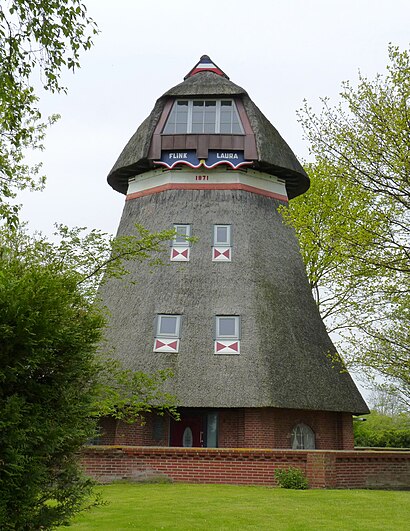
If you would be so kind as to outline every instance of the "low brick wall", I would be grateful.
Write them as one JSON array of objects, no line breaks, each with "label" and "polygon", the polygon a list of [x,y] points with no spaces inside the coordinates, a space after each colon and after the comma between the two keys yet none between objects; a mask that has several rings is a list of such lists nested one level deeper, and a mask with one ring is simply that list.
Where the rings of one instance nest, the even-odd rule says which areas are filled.
[{"label": "low brick wall", "polygon": [[275,486],[274,471],[279,468],[297,467],[306,474],[311,488],[391,488],[410,489],[410,452],[402,451],[333,451],[319,450],[307,451],[297,450],[181,448],[113,446],[91,446],[83,449],[82,462],[85,470],[88,475],[103,483],[121,479],[140,480],[165,477],[177,482],[196,483],[213,483]]}]

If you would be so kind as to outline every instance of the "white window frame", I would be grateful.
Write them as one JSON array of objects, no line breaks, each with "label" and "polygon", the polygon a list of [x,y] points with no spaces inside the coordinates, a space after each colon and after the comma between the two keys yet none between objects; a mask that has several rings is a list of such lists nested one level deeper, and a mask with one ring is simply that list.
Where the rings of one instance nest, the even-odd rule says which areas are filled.
[{"label": "white window frame", "polygon": [[[231,247],[232,245],[232,236],[231,225],[221,224],[216,224],[218,225],[214,225],[213,240],[213,246],[216,247]],[[217,229],[223,227],[227,228],[227,241],[223,242],[219,242],[217,239]]]},{"label": "white window frame", "polygon": [[[190,238],[191,234],[191,225],[189,224],[174,224],[174,229],[177,233],[181,229],[178,229],[182,227],[186,228],[186,231],[185,238]],[[190,242],[185,239],[182,241],[178,241],[176,240],[177,236],[176,234],[174,238],[172,241],[172,246],[174,247],[185,246],[190,246]],[[182,234],[180,233],[179,233],[180,236]]]},{"label": "white window frame", "polygon": [[[240,316],[230,315],[219,315],[215,317],[215,340],[240,340],[241,332],[240,320]],[[227,318],[235,320],[235,330],[233,335],[224,335],[220,333],[220,321]]]},{"label": "white window frame", "polygon": [[[155,329],[155,338],[175,338],[180,339],[181,323],[181,315],[173,314],[157,314],[156,318]],[[162,319],[169,317],[176,317],[176,326],[175,333],[160,333],[161,327],[161,323]]]},{"label": "white window frame", "polygon": [[[237,134],[244,135],[244,129],[234,100],[229,98],[216,99],[214,98],[206,98],[204,99],[187,100],[185,99],[176,99],[165,124],[162,134],[168,135],[169,134]],[[198,132],[192,133],[192,126],[193,104],[194,101],[198,102],[215,101],[216,103],[215,129],[212,133]],[[188,101],[187,123],[186,132],[164,132],[167,126],[172,113],[177,103],[184,101]],[[232,103],[232,107],[233,113],[236,118],[240,128],[240,133],[220,133],[220,126],[222,101],[228,101]],[[233,124],[231,119],[231,129]]]}]

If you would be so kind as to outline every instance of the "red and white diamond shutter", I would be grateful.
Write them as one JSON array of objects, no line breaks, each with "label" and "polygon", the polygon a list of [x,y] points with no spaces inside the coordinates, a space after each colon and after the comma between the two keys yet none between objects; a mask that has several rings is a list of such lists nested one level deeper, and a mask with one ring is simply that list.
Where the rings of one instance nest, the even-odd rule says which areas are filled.
[{"label": "red and white diamond shutter", "polygon": [[240,352],[240,341],[238,340],[233,341],[219,340],[215,340],[214,345],[215,346],[214,353],[217,354],[239,354]]},{"label": "red and white diamond shutter", "polygon": [[162,338],[155,338],[154,347],[154,352],[163,352],[178,353],[179,349],[179,339],[171,338],[164,338],[160,337]]},{"label": "red and white diamond shutter", "polygon": [[232,254],[231,247],[221,247],[217,246],[219,247],[213,247],[212,250],[212,261],[219,262],[231,262],[231,256]]},{"label": "red and white diamond shutter", "polygon": [[187,262],[189,261],[190,253],[190,249],[187,245],[187,247],[172,247],[171,249],[171,253],[170,260],[173,261],[183,262]]}]

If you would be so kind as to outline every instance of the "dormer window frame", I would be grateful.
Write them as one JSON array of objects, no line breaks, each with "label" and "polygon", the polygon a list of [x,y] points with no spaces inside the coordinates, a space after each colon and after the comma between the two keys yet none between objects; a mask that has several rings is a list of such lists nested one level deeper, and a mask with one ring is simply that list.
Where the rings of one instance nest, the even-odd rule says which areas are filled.
[{"label": "dormer window frame", "polygon": [[[195,135],[212,134],[245,135],[245,129],[234,98],[175,98],[164,125],[161,135],[166,135],[191,134]],[[204,102],[203,120],[202,125],[204,130],[200,131],[193,131],[193,127],[194,107],[198,107],[194,104]],[[231,107],[231,119],[230,121],[231,131],[221,131],[221,119],[223,111],[223,102],[229,102]],[[187,121],[179,122],[175,119],[175,123],[171,123],[171,119],[178,116],[178,102],[187,102]],[[215,102],[215,122],[205,122],[206,112],[206,102]],[[215,127],[213,131],[205,131],[205,125],[213,123]],[[232,132],[233,125],[239,125],[240,132]],[[185,125],[184,130],[177,131],[177,125]],[[169,124],[173,125],[173,130],[166,129]]]}]

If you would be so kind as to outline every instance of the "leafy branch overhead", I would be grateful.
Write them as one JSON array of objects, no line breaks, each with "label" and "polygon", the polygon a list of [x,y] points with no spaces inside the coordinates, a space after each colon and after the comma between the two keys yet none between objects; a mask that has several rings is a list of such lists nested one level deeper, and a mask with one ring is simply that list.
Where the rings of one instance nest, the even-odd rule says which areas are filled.
[{"label": "leafy branch overhead", "polygon": [[39,108],[39,97],[34,86],[40,86],[52,92],[67,92],[60,80],[64,69],[75,70],[81,66],[79,62],[81,51],[88,50],[93,44],[92,39],[98,32],[97,26],[88,15],[85,7],[80,0],[60,0],[56,2],[41,0],[35,2],[28,0],[10,0],[0,5],[0,196],[0,216],[15,225],[17,221],[18,208],[9,203],[14,198],[17,190],[26,188],[41,189],[44,184],[44,176],[40,175],[41,164],[34,165],[26,164],[24,159],[28,150],[42,150],[46,129],[59,117],[55,115],[44,119]]},{"label": "leafy branch overhead", "polygon": [[306,102],[298,114],[314,160],[305,167],[312,180],[312,187],[306,194],[293,200],[288,211],[283,211],[286,222],[292,224],[297,232],[313,293],[328,330],[337,332],[338,347],[348,361],[372,373],[376,372],[392,380],[404,400],[410,401],[410,124],[410,52],[390,45],[388,66],[384,75],[379,74],[371,81],[361,74],[356,87],[349,82],[342,83],[341,102],[334,107],[327,98],[322,99],[322,109],[318,115]]}]

